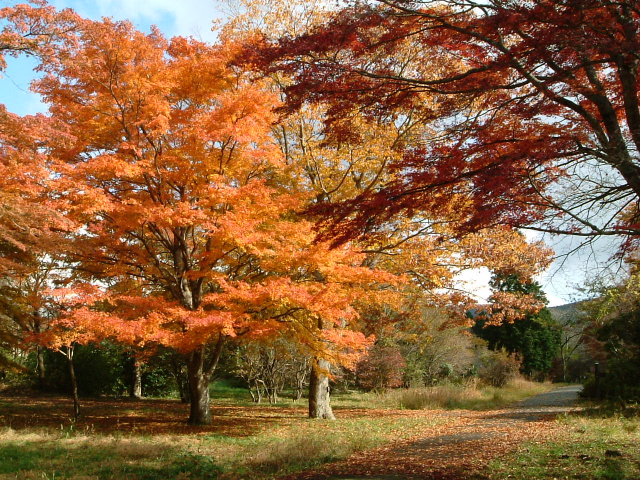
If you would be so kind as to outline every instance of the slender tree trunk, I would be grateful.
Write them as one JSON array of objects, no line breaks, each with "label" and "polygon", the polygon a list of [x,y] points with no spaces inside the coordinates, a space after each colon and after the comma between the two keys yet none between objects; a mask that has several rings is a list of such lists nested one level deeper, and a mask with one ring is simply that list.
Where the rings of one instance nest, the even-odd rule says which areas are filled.
[{"label": "slender tree trunk", "polygon": [[[46,386],[46,375],[44,357],[44,347],[40,345],[36,345],[36,364],[38,379],[38,387],[40,390],[44,390]],[[33,314],[33,329],[34,333],[38,334],[42,332],[43,328],[42,318],[40,313],[38,309],[36,308]]]},{"label": "slender tree trunk", "polygon": [[178,391],[180,397],[181,403],[189,403],[189,398],[188,377],[184,375],[182,358],[179,358],[175,353],[171,360],[171,364],[173,375],[177,385]]},{"label": "slender tree trunk", "polygon": [[130,397],[136,399],[142,399],[142,363],[134,354],[133,361],[133,367],[131,383],[130,390]]},{"label": "slender tree trunk", "polygon": [[316,358],[311,370],[309,384],[309,418],[328,419],[334,420],[335,418],[330,405],[330,392],[328,372],[330,367],[330,363],[326,359]]},{"label": "slender tree trunk", "polygon": [[260,403],[260,394],[259,389],[257,385],[257,383],[254,387],[251,382],[248,381],[248,389],[252,398],[253,403]]},{"label": "slender tree trunk", "polygon": [[74,366],[73,359],[73,347],[68,347],[66,356],[68,360],[69,370],[71,379],[73,399],[74,403],[74,420],[77,421],[80,415],[80,407],[78,393],[77,379]]},{"label": "slender tree trunk", "polygon": [[261,386],[257,381],[256,383],[257,399],[257,403],[261,404],[260,403],[262,402],[262,398],[263,394]]},{"label": "slender tree trunk", "polygon": [[567,359],[565,353],[565,348],[563,345],[561,348],[561,354],[562,372],[563,382],[565,382],[566,384],[567,378]]},{"label": "slender tree trunk", "polygon": [[180,401],[185,404],[190,402],[190,397],[188,385],[188,378],[187,381],[186,381],[181,378],[177,380],[178,390],[178,392],[180,397]]},{"label": "slender tree trunk", "polygon": [[44,357],[44,347],[40,346],[36,346],[37,357],[36,355],[37,362],[38,384],[38,388],[43,391],[46,387],[46,375]]}]

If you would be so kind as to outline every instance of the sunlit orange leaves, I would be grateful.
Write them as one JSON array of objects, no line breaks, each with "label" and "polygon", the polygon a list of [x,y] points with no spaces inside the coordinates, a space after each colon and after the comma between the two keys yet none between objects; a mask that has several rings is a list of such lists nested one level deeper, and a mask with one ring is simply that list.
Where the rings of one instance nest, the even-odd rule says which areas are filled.
[{"label": "sunlit orange leaves", "polygon": [[287,164],[272,137],[273,109],[279,102],[265,82],[228,63],[240,47],[232,40],[214,46],[186,38],[165,39],[156,28],[148,34],[137,31],[129,22],[80,20],[57,60],[42,59],[45,76],[33,85],[49,105],[52,123],[60,133],[46,143],[50,187],[56,192],[52,203],[78,226],[68,258],[78,267],[67,291],[58,291],[61,316],[50,333],[49,345],[84,343],[93,333],[93,341],[109,338],[138,347],[168,345],[188,354],[206,345],[239,336],[263,338],[285,333],[317,354],[353,364],[352,356],[372,341],[354,332],[359,316],[355,303],[364,301],[385,303],[399,281],[395,275],[365,267],[365,256],[348,247],[331,250],[327,243],[315,243],[314,224],[299,214],[313,195],[300,188],[293,188]]}]

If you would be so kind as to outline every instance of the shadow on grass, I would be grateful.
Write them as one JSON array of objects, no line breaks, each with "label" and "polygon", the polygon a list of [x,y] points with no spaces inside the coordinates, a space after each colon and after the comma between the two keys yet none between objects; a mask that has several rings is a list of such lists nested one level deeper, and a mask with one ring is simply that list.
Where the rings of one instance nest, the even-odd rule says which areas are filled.
[{"label": "shadow on grass", "polygon": [[126,478],[133,480],[155,480],[180,478],[217,479],[223,471],[211,457],[154,446],[143,452],[135,449],[128,455],[126,449],[104,445],[82,445],[72,444],[66,445],[38,442],[28,444],[21,443],[6,443],[0,447],[0,476],[8,475],[12,478],[64,478],[72,476],[80,471],[84,474],[101,480]]},{"label": "shadow on grass", "polygon": [[285,419],[305,418],[306,414],[303,408],[291,408],[281,407],[276,409],[267,405],[256,405],[251,408],[229,405],[211,405],[212,424],[205,426],[190,426],[186,424],[189,406],[173,400],[147,399],[140,401],[106,398],[81,399],[81,418],[77,421],[72,420],[72,399],[60,395],[56,396],[28,397],[13,398],[3,402],[0,418],[0,426],[8,427],[15,430],[46,428],[57,430],[66,429],[82,433],[130,433],[155,435],[160,434],[188,435],[208,432],[237,437],[254,435]]}]

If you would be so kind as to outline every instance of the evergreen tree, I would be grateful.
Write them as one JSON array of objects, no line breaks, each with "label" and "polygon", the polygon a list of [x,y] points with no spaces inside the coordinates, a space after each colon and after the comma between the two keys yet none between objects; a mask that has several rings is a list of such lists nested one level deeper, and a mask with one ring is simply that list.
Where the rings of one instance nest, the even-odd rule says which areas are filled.
[{"label": "evergreen tree", "polygon": [[[478,320],[472,329],[473,333],[488,342],[488,347],[492,350],[506,349],[510,353],[516,353],[521,359],[521,373],[530,376],[536,373],[547,373],[551,368],[553,360],[557,355],[561,340],[559,327],[554,321],[548,308],[544,307],[536,313],[529,313],[521,319],[496,325],[488,325],[486,320]],[[533,296],[546,304],[547,300],[538,282],[531,282],[525,283],[519,280],[517,276],[495,274],[491,281],[492,288],[500,291]]]}]

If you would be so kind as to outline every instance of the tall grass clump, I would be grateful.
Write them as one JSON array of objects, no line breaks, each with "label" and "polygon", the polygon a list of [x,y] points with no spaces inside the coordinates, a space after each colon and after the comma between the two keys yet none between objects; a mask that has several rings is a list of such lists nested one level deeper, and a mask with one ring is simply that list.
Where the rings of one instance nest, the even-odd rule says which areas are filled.
[{"label": "tall grass clump", "polygon": [[382,395],[381,402],[385,403],[388,407],[415,410],[428,409],[451,409],[455,408],[479,410],[484,409],[498,408],[524,399],[530,396],[547,392],[552,388],[550,384],[546,384],[528,381],[522,378],[515,378],[503,387],[496,387],[475,382],[470,382],[459,384],[446,384],[429,387],[416,387],[389,391]]},{"label": "tall grass clump", "polygon": [[308,468],[324,463],[343,458],[354,452],[374,446],[377,442],[365,436],[349,436],[337,435],[329,439],[322,436],[296,435],[291,437],[265,443],[254,448],[249,453],[250,457],[246,460],[246,464],[251,470],[258,469],[264,473],[273,473]]}]

